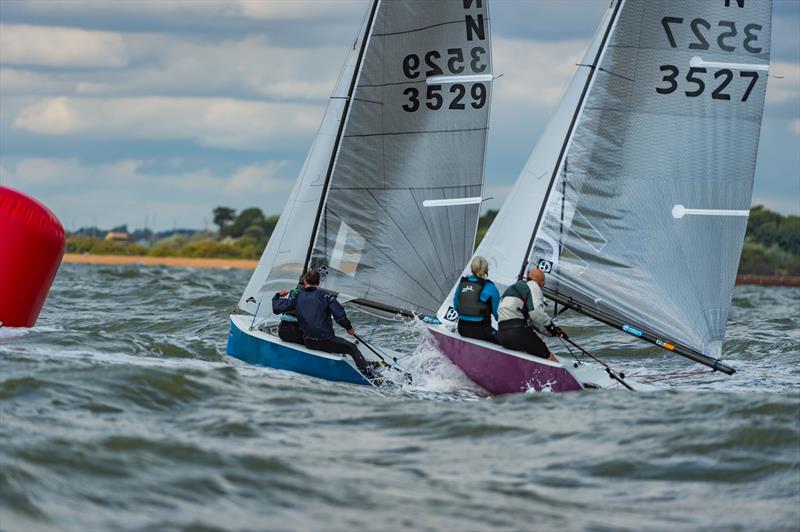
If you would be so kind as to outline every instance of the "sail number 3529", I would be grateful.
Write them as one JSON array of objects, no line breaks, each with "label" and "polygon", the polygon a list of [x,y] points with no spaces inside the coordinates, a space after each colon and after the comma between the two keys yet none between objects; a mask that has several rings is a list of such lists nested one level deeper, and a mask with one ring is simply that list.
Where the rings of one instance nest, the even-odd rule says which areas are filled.
[{"label": "sail number 3529", "polygon": [[[419,80],[422,76],[429,77],[445,75],[444,67],[451,75],[480,74],[487,72],[489,65],[483,61],[488,51],[483,47],[477,46],[470,49],[468,55],[460,48],[447,49],[447,55],[443,58],[441,53],[435,50],[427,52],[422,58],[416,54],[408,54],[403,61],[403,73],[408,80]],[[444,90],[442,84],[431,84],[422,89],[415,87],[408,87],[402,90],[408,101],[402,106],[403,110],[410,113],[418,111],[424,104],[427,109],[435,111],[444,108],[452,110],[465,110],[468,104],[472,109],[482,109],[487,103],[487,87],[482,83],[471,84],[468,91],[466,85],[457,83]]]}]

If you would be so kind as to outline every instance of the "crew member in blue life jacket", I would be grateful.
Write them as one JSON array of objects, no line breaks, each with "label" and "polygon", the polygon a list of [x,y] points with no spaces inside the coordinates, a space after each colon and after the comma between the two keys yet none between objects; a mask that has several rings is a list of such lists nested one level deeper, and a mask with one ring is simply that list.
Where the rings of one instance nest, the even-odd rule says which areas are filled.
[{"label": "crew member in blue life jacket", "polygon": [[[275,304],[277,300],[273,299],[273,314],[280,314],[280,321],[278,329],[278,335],[280,339],[286,342],[304,345],[303,335],[299,325],[295,311],[288,311],[280,313],[278,309],[280,306]],[[296,288],[288,292],[287,297],[295,297],[304,287],[303,281],[306,274],[300,275],[300,277]]]},{"label": "crew member in blue life jacket", "polygon": [[546,313],[542,289],[545,283],[545,274],[537,268],[531,268],[527,275],[527,280],[519,280],[504,291],[498,310],[498,338],[501,345],[508,349],[524,351],[539,357],[557,361],[539,335],[546,332],[553,336],[566,336],[561,329],[554,325]]},{"label": "crew member in blue life jacket", "polygon": [[459,334],[463,336],[498,343],[497,333],[492,326],[492,316],[497,317],[497,311],[500,299],[500,294],[493,282],[488,279],[488,262],[484,257],[475,256],[471,263],[472,275],[462,278],[454,294],[453,306],[459,314],[458,327]]},{"label": "crew member in blue life jacket", "polygon": [[299,326],[303,334],[303,340],[306,347],[331,353],[348,354],[353,358],[360,372],[369,378],[373,378],[373,371],[355,344],[336,336],[333,330],[331,317],[352,336],[356,335],[351,323],[348,319],[345,311],[334,295],[319,289],[320,275],[318,271],[309,271],[303,278],[304,288],[293,297],[284,297],[290,294],[286,290],[276,293],[273,299],[273,310],[277,313],[295,311]]}]

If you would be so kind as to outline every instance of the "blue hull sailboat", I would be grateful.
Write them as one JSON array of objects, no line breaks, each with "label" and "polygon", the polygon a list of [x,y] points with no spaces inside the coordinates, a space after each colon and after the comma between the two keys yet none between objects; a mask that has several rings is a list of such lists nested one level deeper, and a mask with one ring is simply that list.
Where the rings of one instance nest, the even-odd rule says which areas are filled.
[{"label": "blue hull sailboat", "polygon": [[[483,175],[492,82],[491,53],[487,0],[442,0],[424,3],[401,0],[372,0],[358,39],[350,52],[313,145],[274,232],[231,318],[227,353],[246,362],[342,382],[369,384],[350,359],[284,342],[275,334],[281,317],[272,314],[271,303],[274,293],[295,287],[301,274],[314,269],[322,276],[321,288],[337,295],[341,303],[376,315],[433,315],[472,252],[483,191]],[[368,360],[380,355],[371,350],[363,353]]]}]

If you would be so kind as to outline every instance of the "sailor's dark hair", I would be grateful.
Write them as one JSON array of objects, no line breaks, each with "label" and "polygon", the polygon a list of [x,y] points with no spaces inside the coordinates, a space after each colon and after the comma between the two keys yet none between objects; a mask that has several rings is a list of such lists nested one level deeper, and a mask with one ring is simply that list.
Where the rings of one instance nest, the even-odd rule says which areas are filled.
[{"label": "sailor's dark hair", "polygon": [[299,283],[302,285],[306,277],[306,273],[302,273],[304,274],[301,274],[298,280]]},{"label": "sailor's dark hair", "polygon": [[311,270],[305,274],[304,279],[305,282],[310,285],[315,286],[319,285],[320,281],[320,275],[318,271]]}]

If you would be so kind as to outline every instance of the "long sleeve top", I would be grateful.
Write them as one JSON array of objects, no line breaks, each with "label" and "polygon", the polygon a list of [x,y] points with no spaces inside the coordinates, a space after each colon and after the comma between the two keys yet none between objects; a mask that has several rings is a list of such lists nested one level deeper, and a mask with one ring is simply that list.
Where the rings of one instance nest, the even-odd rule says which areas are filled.
[{"label": "long sleeve top", "polygon": [[512,319],[520,319],[527,320],[539,333],[546,333],[545,328],[552,323],[545,309],[545,303],[542,291],[538,284],[533,281],[518,281],[506,289],[500,302],[498,313],[500,322]]},{"label": "long sleeve top", "polygon": [[295,311],[300,329],[305,339],[326,340],[335,337],[331,317],[342,327],[346,330],[353,328],[347,316],[345,310],[332,294],[314,287],[308,287],[286,298],[282,298],[276,294],[272,301],[274,312],[279,313],[290,311]]}]

